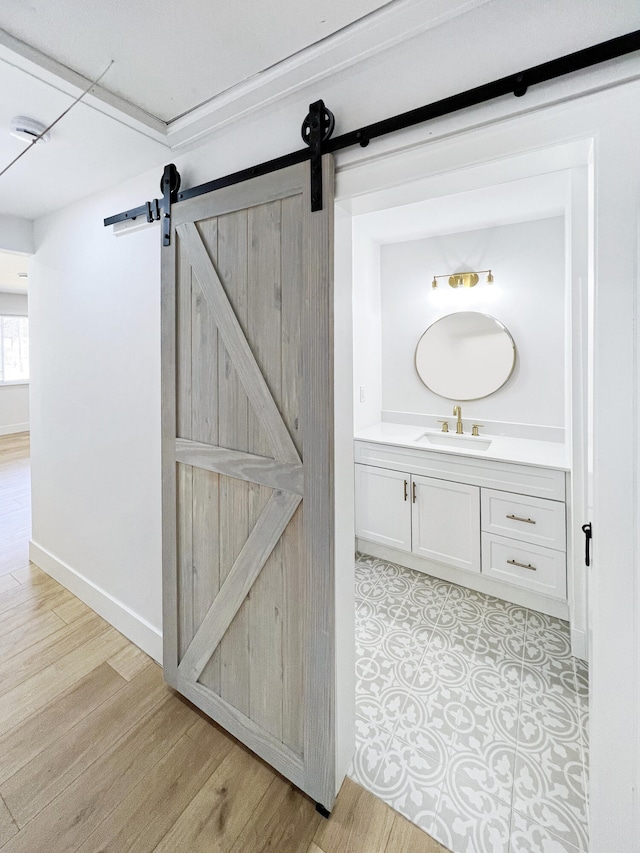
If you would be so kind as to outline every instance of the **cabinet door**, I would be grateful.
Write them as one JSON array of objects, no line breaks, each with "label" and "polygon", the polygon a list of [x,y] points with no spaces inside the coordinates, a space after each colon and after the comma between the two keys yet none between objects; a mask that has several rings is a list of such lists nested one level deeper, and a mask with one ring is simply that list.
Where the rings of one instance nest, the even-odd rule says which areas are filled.
[{"label": "cabinet door", "polygon": [[410,475],[402,472],[357,464],[355,481],[356,531],[358,537],[405,551],[411,551],[411,524]]},{"label": "cabinet door", "polygon": [[413,552],[428,559],[469,571],[480,572],[480,500],[478,487],[433,478],[414,476],[412,480]]}]

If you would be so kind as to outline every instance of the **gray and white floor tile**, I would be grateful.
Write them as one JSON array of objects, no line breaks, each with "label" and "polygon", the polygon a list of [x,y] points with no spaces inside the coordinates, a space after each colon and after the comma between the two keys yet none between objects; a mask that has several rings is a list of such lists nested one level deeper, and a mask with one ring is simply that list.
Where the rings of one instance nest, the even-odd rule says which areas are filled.
[{"label": "gray and white floor tile", "polygon": [[422,750],[407,744],[399,738],[393,737],[383,759],[380,771],[375,781],[375,793],[410,820],[429,833],[435,816],[446,769],[446,752],[433,751],[426,755]]},{"label": "gray and white floor tile", "polygon": [[510,842],[509,853],[581,853],[580,849],[559,838],[543,827],[514,812],[511,819]]},{"label": "gray and white floor tile", "polygon": [[351,776],[456,853],[586,853],[588,846],[587,817],[588,751],[588,666],[571,657],[568,623],[376,558],[358,554],[356,563],[357,747]]},{"label": "gray and white floor tile", "polygon": [[477,786],[476,781],[452,774],[448,774],[440,796],[435,820],[432,824],[430,834],[455,853],[509,853],[510,827],[510,808]]}]

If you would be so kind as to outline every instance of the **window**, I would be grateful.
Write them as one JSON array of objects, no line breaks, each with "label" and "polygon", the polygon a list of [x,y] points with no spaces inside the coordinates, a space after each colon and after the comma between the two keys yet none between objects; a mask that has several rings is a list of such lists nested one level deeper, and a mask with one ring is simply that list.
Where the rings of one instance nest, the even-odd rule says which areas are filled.
[{"label": "window", "polygon": [[28,320],[27,316],[0,316],[0,384],[7,384],[17,382],[26,382],[29,378],[29,341]]}]

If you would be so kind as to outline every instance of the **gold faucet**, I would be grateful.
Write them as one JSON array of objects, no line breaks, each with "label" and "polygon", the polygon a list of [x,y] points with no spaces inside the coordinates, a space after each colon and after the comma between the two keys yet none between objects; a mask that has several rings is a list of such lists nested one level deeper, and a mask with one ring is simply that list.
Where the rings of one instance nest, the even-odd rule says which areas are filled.
[{"label": "gold faucet", "polygon": [[460,435],[463,434],[463,426],[461,412],[461,406],[458,405],[453,408],[453,415],[457,416],[456,433]]}]

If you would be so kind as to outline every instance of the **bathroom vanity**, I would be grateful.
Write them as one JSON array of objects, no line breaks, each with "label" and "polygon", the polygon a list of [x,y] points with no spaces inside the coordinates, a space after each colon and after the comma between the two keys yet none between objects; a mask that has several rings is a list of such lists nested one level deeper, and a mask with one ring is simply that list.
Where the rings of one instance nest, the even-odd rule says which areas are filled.
[{"label": "bathroom vanity", "polygon": [[418,426],[380,423],[359,432],[355,438],[356,537],[359,550],[560,618],[568,619],[567,588],[567,542],[566,501],[569,464],[564,443],[497,436],[458,435]]}]

